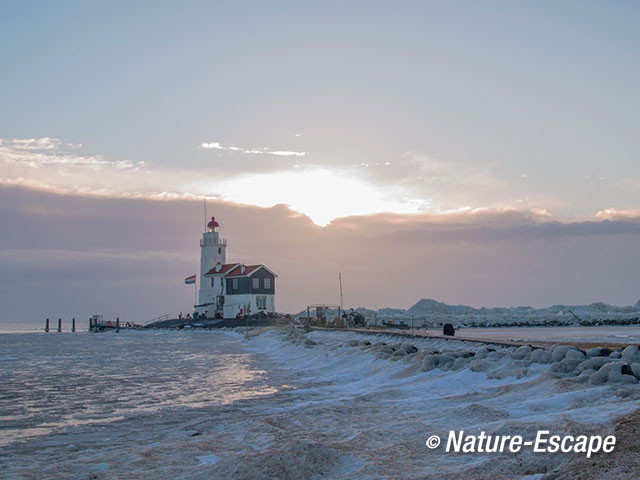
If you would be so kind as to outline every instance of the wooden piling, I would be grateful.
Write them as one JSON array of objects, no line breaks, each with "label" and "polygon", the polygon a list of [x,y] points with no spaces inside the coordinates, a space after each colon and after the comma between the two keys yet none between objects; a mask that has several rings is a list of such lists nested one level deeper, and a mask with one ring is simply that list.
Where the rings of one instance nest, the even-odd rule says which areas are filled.
[{"label": "wooden piling", "polygon": [[60,333],[62,330],[62,320],[60,317],[58,320],[57,332]]},{"label": "wooden piling", "polygon": [[120,329],[120,321],[118,316],[116,319],[116,333],[118,333]]},{"label": "wooden piling", "polygon": [[76,328],[75,330],[75,318],[72,318],[72,323],[71,332],[75,332]]},{"label": "wooden piling", "polygon": [[49,318],[46,318],[45,324],[45,328],[44,330],[47,334],[49,331]]}]

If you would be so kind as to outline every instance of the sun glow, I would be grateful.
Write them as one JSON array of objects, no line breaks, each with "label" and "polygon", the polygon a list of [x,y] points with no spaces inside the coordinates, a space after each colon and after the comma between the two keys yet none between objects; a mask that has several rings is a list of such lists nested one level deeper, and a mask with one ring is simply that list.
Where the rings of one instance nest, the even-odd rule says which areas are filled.
[{"label": "sun glow", "polygon": [[279,204],[286,204],[292,209],[310,217],[313,222],[320,226],[325,226],[336,218],[377,213],[417,213],[424,210],[429,203],[408,198],[397,188],[380,188],[345,173],[325,169],[299,170],[250,175],[235,178],[211,187],[224,199],[238,203],[269,207]]}]

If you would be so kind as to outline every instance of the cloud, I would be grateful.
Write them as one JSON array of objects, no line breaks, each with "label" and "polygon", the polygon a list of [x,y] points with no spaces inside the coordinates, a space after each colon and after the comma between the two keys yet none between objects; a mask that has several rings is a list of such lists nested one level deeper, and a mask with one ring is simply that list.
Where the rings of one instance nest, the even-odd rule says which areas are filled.
[{"label": "cloud", "polygon": [[63,144],[59,138],[42,137],[40,138],[14,139],[10,140],[4,140],[0,139],[0,144],[4,144],[8,147],[17,150],[56,150],[63,147],[76,148],[80,148],[81,144],[73,144],[71,143]]},{"label": "cloud", "polygon": [[104,167],[114,168],[118,170],[131,170],[136,171],[145,166],[145,162],[136,162],[125,160],[111,161],[99,155],[86,156],[65,152],[63,148],[79,148],[80,145],[64,144],[57,138],[44,137],[42,138],[20,139],[6,140],[0,138],[0,161],[7,165],[25,166],[35,169],[50,166],[83,167],[90,167],[97,169]]},{"label": "cloud", "polygon": [[[539,221],[532,212],[483,209],[446,214],[381,214],[341,218],[320,229],[307,218],[283,206],[261,208],[211,200],[209,210],[220,220],[222,236],[228,240],[227,260],[266,264],[278,274],[278,309],[284,312],[300,311],[308,303],[334,303],[337,299],[337,272],[342,272],[346,306],[409,306],[422,296],[479,306],[499,305],[608,302],[628,305],[638,299],[637,286],[640,279],[640,222],[614,221],[564,223]],[[50,316],[85,318],[95,313],[144,320],[161,314],[192,311],[193,289],[184,287],[182,280],[197,269],[199,258],[198,240],[203,231],[202,202],[179,200],[162,203],[146,199],[80,198],[18,188],[0,188],[0,287],[1,321],[16,318],[40,319]],[[34,287],[38,292],[38,302],[33,302]]]},{"label": "cloud", "polygon": [[[537,221],[548,221],[552,218],[548,204],[529,192],[521,190],[509,200],[510,191],[504,181],[493,174],[490,166],[441,161],[424,155],[407,154],[396,162],[364,162],[355,168],[309,164],[278,165],[259,170],[233,164],[206,163],[201,166],[171,168],[140,161],[110,159],[100,155],[82,153],[79,145],[65,143],[56,137],[0,140],[0,185],[18,186],[62,194],[124,198],[145,198],[157,200],[216,198],[240,204],[268,207],[282,204],[311,218],[316,224],[324,226],[338,218],[386,213],[410,215],[430,214],[445,217],[458,214],[480,215],[484,212],[515,211],[525,212]],[[282,156],[305,153],[263,149],[248,150],[241,147],[211,142],[202,148]],[[615,216],[610,208],[599,213],[598,219]],[[627,211],[616,216],[634,217]]]},{"label": "cloud", "polygon": [[626,209],[628,210],[619,210],[612,208],[607,208],[596,213],[595,217],[600,220],[640,220],[640,210]]},{"label": "cloud", "polygon": [[258,148],[245,148],[232,145],[223,146],[220,142],[212,142],[208,143],[204,142],[199,146],[204,149],[211,149],[234,152],[249,154],[265,154],[279,156],[290,156],[303,157],[307,155],[307,152],[303,152],[284,150],[271,150],[266,147]]}]

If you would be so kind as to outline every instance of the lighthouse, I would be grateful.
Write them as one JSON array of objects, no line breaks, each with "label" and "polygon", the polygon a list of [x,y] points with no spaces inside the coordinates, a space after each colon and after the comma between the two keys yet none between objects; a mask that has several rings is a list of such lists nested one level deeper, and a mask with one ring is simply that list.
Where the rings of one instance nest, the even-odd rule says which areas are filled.
[{"label": "lighthouse", "polygon": [[198,298],[198,303],[195,310],[202,314],[206,311],[208,306],[216,303],[216,293],[213,282],[210,278],[205,276],[210,270],[215,269],[216,265],[224,265],[226,262],[226,252],[227,240],[219,238],[219,224],[215,217],[211,217],[211,221],[207,225],[207,230],[203,233],[203,237],[200,241],[201,252],[200,265],[200,286]]},{"label": "lighthouse", "polygon": [[219,222],[212,216],[200,242],[201,251],[200,272],[200,285],[195,313],[198,318],[211,319],[231,319],[256,314],[275,314],[275,282],[277,275],[263,264],[246,265],[241,262],[226,264],[226,253],[227,241],[219,237]]}]

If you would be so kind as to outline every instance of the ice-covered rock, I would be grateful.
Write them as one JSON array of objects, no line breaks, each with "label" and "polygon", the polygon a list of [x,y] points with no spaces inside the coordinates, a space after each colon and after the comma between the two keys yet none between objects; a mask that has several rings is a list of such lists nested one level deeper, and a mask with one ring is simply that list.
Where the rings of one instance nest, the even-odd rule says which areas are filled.
[{"label": "ice-covered rock", "polygon": [[405,350],[408,354],[415,353],[418,351],[418,348],[411,344],[407,343],[403,343],[401,346],[401,348]]},{"label": "ice-covered rock", "polygon": [[477,359],[482,359],[487,358],[487,356],[491,353],[495,352],[497,351],[493,348],[489,347],[482,347],[481,349],[476,352],[475,357]]},{"label": "ice-covered rock", "polygon": [[455,360],[453,356],[445,354],[435,354],[433,355],[428,355],[424,358],[422,367],[424,371],[429,371],[435,368],[439,368],[445,370],[451,366]]},{"label": "ice-covered rock", "polygon": [[596,347],[590,349],[586,352],[588,357],[602,356],[605,357],[610,356],[612,352],[612,350],[607,348],[600,347]]},{"label": "ice-covered rock", "polygon": [[628,346],[623,350],[621,358],[627,361],[632,362],[640,362],[640,349],[636,346]]},{"label": "ice-covered rock", "polygon": [[553,362],[559,362],[565,358],[566,353],[570,350],[575,348],[569,345],[554,345],[551,350],[552,358]]},{"label": "ice-covered rock", "polygon": [[634,375],[630,374],[631,370],[628,365],[622,362],[609,362],[601,367],[598,371],[591,375],[588,382],[595,385],[606,383],[638,383],[638,379]]},{"label": "ice-covered rock", "polygon": [[530,362],[533,363],[547,364],[552,362],[552,354],[548,351],[544,349],[536,349],[531,352],[530,358]]},{"label": "ice-covered rock", "polygon": [[454,361],[452,366],[452,370],[459,370],[465,368],[469,365],[471,359],[463,357],[459,357]]},{"label": "ice-covered rock", "polygon": [[533,349],[529,346],[528,345],[524,345],[519,347],[511,354],[511,358],[516,359],[524,359],[531,353]]},{"label": "ice-covered rock", "polygon": [[588,369],[599,370],[606,364],[613,362],[615,360],[608,357],[594,357],[580,362],[576,369],[578,373]]},{"label": "ice-covered rock", "polygon": [[550,368],[551,372],[559,373],[563,373],[567,374],[577,372],[575,373],[579,373],[579,369],[578,371],[577,368],[581,362],[580,360],[569,358],[565,358],[558,362],[553,362]]}]

